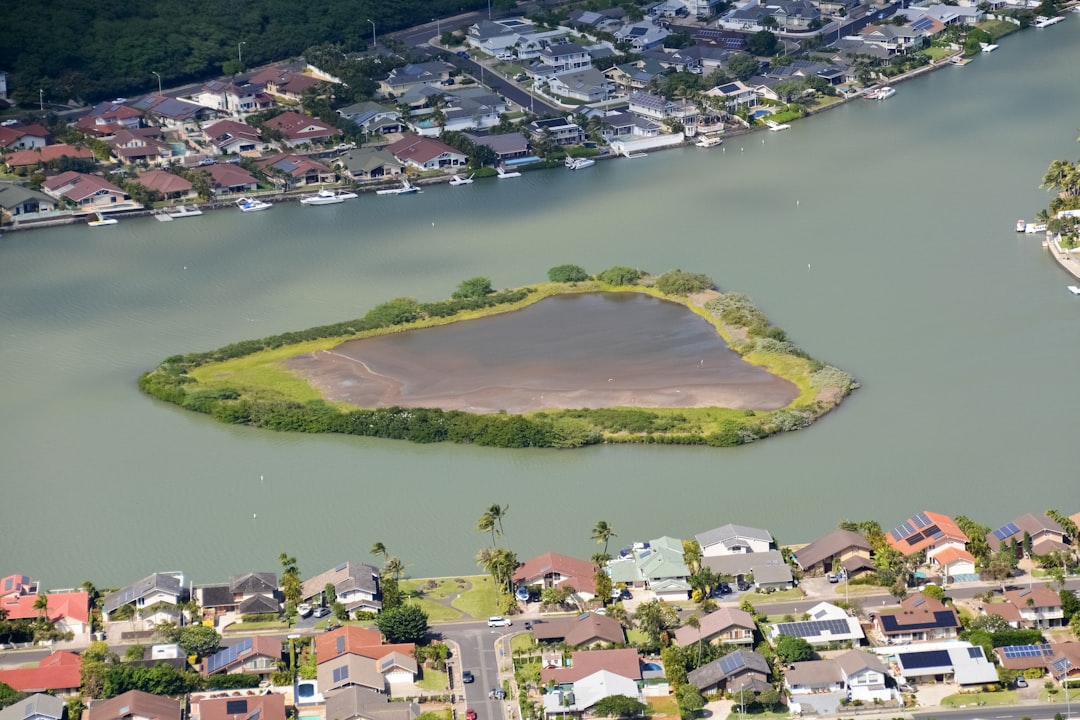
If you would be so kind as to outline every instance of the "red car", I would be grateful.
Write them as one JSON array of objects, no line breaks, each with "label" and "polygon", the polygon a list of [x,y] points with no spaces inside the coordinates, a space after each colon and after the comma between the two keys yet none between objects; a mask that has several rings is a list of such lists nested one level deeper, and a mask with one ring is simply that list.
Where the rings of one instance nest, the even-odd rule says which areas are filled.
[{"label": "red car", "polygon": [[475,710],[471,708],[466,710],[465,715],[466,720],[477,720],[477,714]]}]

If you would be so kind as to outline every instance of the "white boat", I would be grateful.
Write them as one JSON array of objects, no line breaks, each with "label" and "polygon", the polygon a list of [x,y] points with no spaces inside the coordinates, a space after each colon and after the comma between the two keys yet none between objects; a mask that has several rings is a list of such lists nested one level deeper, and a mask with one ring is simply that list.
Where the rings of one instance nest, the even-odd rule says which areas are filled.
[{"label": "white boat", "polygon": [[96,213],[97,220],[87,222],[87,224],[92,227],[96,227],[110,225],[114,225],[118,223],[118,220],[114,218],[105,218],[101,212]]},{"label": "white boat", "polygon": [[875,99],[880,100],[884,100],[889,98],[896,94],[896,91],[893,87],[886,86],[879,89]]},{"label": "white boat", "polygon": [[950,58],[949,62],[955,65],[963,66],[971,62],[970,58],[966,58],[961,55],[955,55]]},{"label": "white boat", "polygon": [[698,147],[705,148],[709,148],[717,146],[723,143],[723,138],[716,136],[709,136],[702,136],[695,144]]},{"label": "white boat", "polygon": [[567,157],[565,163],[566,167],[571,170],[580,170],[595,165],[595,160],[588,158],[580,157],[582,158],[573,158]]},{"label": "white boat", "polygon": [[191,206],[181,205],[174,208],[170,208],[166,213],[170,219],[177,219],[202,215],[203,211],[197,206]]},{"label": "white boat", "polygon": [[1047,228],[1047,224],[1043,223],[1028,223],[1025,227],[1024,232],[1030,234],[1034,234],[1042,232],[1046,232]]},{"label": "white boat", "polygon": [[354,199],[358,197],[357,193],[346,191],[338,191],[327,189],[323,189],[314,195],[302,197],[299,203],[307,205],[318,205],[339,204],[348,199]]},{"label": "white boat", "polygon": [[271,203],[265,202],[254,198],[242,197],[237,200],[236,204],[242,212],[254,212],[268,209],[272,207]]},{"label": "white boat", "polygon": [[376,194],[381,195],[392,195],[411,194],[423,192],[418,186],[411,185],[407,178],[403,178],[401,187],[395,188],[389,188],[376,191]]},{"label": "white boat", "polygon": [[1080,295],[1080,287],[1078,287],[1074,285],[1070,285],[1066,287],[1072,294],[1076,295]]},{"label": "white boat", "polygon": [[1047,17],[1045,16],[1037,16],[1032,23],[1033,26],[1040,29],[1056,24],[1064,20],[1064,16]]},{"label": "white boat", "polygon": [[1016,222],[1016,232],[1025,232],[1026,226],[1027,224],[1025,220],[1021,219]]},{"label": "white boat", "polygon": [[454,186],[472,184],[474,181],[472,175],[465,177],[455,174],[450,181],[449,184]]},{"label": "white boat", "polygon": [[989,53],[994,51],[1000,47],[996,44],[980,43],[981,51],[983,53]]},{"label": "white boat", "polygon": [[777,132],[791,128],[789,124],[783,124],[770,120],[764,120],[770,131]]},{"label": "white boat", "polygon": [[516,178],[521,176],[521,173],[517,171],[506,171],[502,166],[496,168],[498,178],[503,179]]}]

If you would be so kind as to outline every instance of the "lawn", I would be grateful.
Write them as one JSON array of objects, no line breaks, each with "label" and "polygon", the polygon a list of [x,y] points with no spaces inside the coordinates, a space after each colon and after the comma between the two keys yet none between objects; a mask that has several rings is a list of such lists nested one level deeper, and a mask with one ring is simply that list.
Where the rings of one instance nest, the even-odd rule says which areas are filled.
[{"label": "lawn", "polygon": [[791,712],[767,712],[739,713],[737,710],[728,715],[727,720],[786,720],[791,717]]},{"label": "lawn", "polygon": [[265,622],[255,622],[235,623],[228,626],[224,629],[224,633],[235,632],[244,632],[254,630],[277,629],[289,629],[289,624],[283,621],[267,621]]},{"label": "lawn", "polygon": [[434,623],[452,621],[462,619],[463,614],[457,610],[444,604],[422,597],[408,599],[410,604],[418,605],[428,616],[429,622]]},{"label": "lawn", "polygon": [[486,618],[499,614],[497,590],[491,578],[484,576],[475,576],[470,579],[473,587],[459,595],[452,601],[453,607],[474,618]]},{"label": "lawn", "polygon": [[877,593],[887,589],[877,585],[855,585],[845,588],[845,585],[841,583],[836,586],[835,593],[840,596],[867,594]]},{"label": "lawn", "polygon": [[647,643],[649,639],[647,634],[639,629],[635,628],[631,628],[627,630],[627,639],[629,644],[638,644]]},{"label": "lawn", "polygon": [[674,695],[662,697],[650,697],[647,702],[650,708],[649,713],[651,717],[669,717],[676,718],[680,716],[677,702]]},{"label": "lawn", "polygon": [[401,590],[406,593],[419,592],[426,598],[443,599],[449,599],[463,591],[469,581],[474,581],[483,578],[484,576],[464,577],[424,578],[402,580],[400,584]]},{"label": "lawn", "polygon": [[423,671],[423,677],[416,683],[419,688],[434,692],[441,692],[447,690],[448,684],[447,673],[431,669],[425,668]]},{"label": "lawn", "polygon": [[536,643],[532,633],[527,632],[516,634],[511,638],[511,647],[512,653],[526,653],[536,648]]},{"label": "lawn", "polygon": [[1013,32],[1018,31],[1020,27],[1011,23],[997,20],[989,20],[977,25],[979,29],[983,30],[989,34],[991,38],[991,42],[996,43],[1000,38]]},{"label": "lawn", "polygon": [[762,604],[769,604],[803,599],[804,595],[798,587],[786,590],[769,593],[758,593],[748,594],[742,597],[749,600],[753,605]]},{"label": "lawn", "polygon": [[1012,705],[1017,702],[1018,694],[1014,689],[992,693],[966,693],[950,695],[942,698],[940,705],[950,707],[982,705]]},{"label": "lawn", "polygon": [[944,47],[932,46],[921,50],[922,53],[930,57],[932,61],[937,61],[954,54],[956,52],[950,48]]}]

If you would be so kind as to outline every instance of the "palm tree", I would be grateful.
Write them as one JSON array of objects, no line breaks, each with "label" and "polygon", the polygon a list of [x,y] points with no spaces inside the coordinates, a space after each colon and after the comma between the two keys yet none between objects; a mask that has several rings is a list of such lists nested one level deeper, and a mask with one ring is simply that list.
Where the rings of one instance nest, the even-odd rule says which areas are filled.
[{"label": "palm tree", "polygon": [[33,605],[33,609],[38,612],[40,622],[43,626],[48,623],[48,596],[44,593],[39,593],[35,599]]},{"label": "palm tree", "polygon": [[1042,181],[1040,187],[1051,191],[1064,191],[1071,175],[1075,173],[1074,165],[1066,160],[1055,160],[1050,165]]},{"label": "palm tree", "polygon": [[591,538],[599,544],[603,545],[603,552],[606,556],[608,549],[608,544],[610,539],[617,536],[613,528],[607,521],[602,520],[597,522],[591,533]]},{"label": "palm tree", "polygon": [[387,576],[394,580],[399,580],[404,571],[405,567],[401,560],[395,556],[391,556],[386,559],[382,572]]},{"label": "palm tree", "polygon": [[490,532],[492,536],[492,546],[495,547],[495,536],[496,524],[494,519],[489,512],[485,512],[478,521],[476,527],[478,532]]},{"label": "palm tree", "polygon": [[490,532],[492,536],[492,545],[496,545],[495,539],[496,533],[501,537],[503,533],[502,520],[508,512],[510,505],[502,506],[496,503],[490,506],[484,513],[478,521],[477,526],[477,530],[481,532]]},{"label": "palm tree", "polygon": [[388,552],[386,546],[381,542],[375,542],[370,550],[370,554],[377,557],[380,556],[385,560],[388,558]]},{"label": "palm tree", "polygon": [[684,620],[686,625],[694,629],[697,633],[697,666],[700,666],[701,662],[701,642],[702,640],[700,619],[695,615],[691,615]]}]

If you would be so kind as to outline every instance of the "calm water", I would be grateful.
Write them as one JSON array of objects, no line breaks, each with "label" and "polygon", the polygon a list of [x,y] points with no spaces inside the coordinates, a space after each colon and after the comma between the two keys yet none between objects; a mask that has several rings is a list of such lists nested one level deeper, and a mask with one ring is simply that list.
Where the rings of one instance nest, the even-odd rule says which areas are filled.
[{"label": "calm water", "polygon": [[711,324],[682,305],[642,294],[594,293],[546,298],[519,311],[459,323],[351,341],[329,351],[320,351],[293,359],[290,364],[312,378],[326,397],[368,407],[431,407],[478,412],[525,412],[549,408],[611,407],[726,407],[769,410],[786,407],[800,394],[797,386],[745,361],[730,349]]},{"label": "calm water", "polygon": [[[366,555],[373,541],[383,541],[416,575],[475,572],[474,552],[486,542],[473,528],[484,506],[509,503],[506,538],[522,557],[547,548],[587,556],[596,550],[588,534],[598,519],[611,521],[622,543],[667,534],[685,537],[725,522],[767,526],[784,542],[810,541],[843,518],[877,517],[886,528],[921,509],[962,512],[994,526],[1025,510],[1077,509],[1072,360],[1080,355],[1080,303],[1064,290],[1068,280],[1032,237],[1013,233],[1016,218],[1031,217],[1049,198],[1037,186],[1050,160],[1077,156],[1080,19],[1010,37],[992,54],[902,85],[890,101],[854,103],[781,132],[730,140],[721,151],[694,148],[599,164],[585,172],[550,171],[404,197],[367,197],[335,207],[281,205],[266,213],[221,212],[167,224],[146,220],[9,235],[0,240],[0,446],[4,481],[0,573],[27,572],[54,586],[92,580],[115,585],[156,570],[183,570],[198,583],[274,566],[281,550],[296,555],[305,574]],[[606,446],[575,451],[517,451],[280,434],[226,426],[141,396],[134,380],[165,356],[361,315],[374,304],[403,294],[425,300],[445,298],[461,279],[484,274],[501,288],[536,282],[554,265],[570,262],[597,271],[618,263],[660,271],[677,267],[709,274],[726,288],[746,292],[808,352],[853,372],[864,386],[836,412],[808,430],[736,450]]]}]

